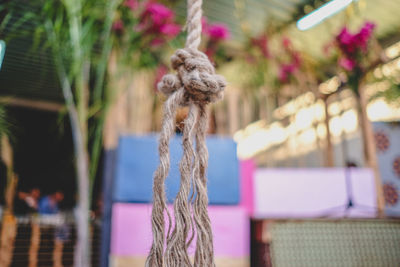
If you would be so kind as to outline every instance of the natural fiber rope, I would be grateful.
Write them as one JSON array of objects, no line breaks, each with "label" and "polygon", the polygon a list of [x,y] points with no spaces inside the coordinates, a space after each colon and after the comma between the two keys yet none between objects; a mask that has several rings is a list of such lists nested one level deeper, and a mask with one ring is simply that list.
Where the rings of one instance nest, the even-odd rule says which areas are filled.
[{"label": "natural fiber rope", "polygon": [[153,188],[153,199],[152,220],[153,242],[149,255],[147,259],[146,266],[152,267],[153,266],[163,266],[164,241],[165,237],[164,212],[168,214],[169,229],[171,226],[171,218],[166,205],[165,180],[168,174],[170,168],[169,145],[170,139],[175,130],[175,123],[176,111],[180,104],[180,101],[183,97],[183,91],[178,91],[173,95],[164,103],[164,113],[162,125],[162,131],[160,135],[159,146],[160,163],[154,175]]},{"label": "natural fiber rope", "polygon": [[208,118],[207,113],[204,106],[200,106],[199,117],[198,116],[196,139],[196,154],[194,171],[195,175],[194,179],[196,195],[194,203],[194,218],[196,226],[197,240],[194,263],[196,267],[205,266],[215,266],[214,262],[213,243],[213,238],[210,219],[209,218],[207,210],[208,203],[207,186],[206,171],[208,163],[208,152],[205,141]]},{"label": "natural fiber rope", "polygon": [[[214,102],[222,98],[226,83],[222,76],[216,75],[214,68],[205,54],[198,50],[201,39],[202,0],[188,0],[187,24],[188,32],[185,49],[179,49],[171,58],[172,66],[177,74],[166,74],[158,85],[158,89],[169,97],[164,105],[164,112],[159,147],[160,163],[154,175],[153,188],[153,200],[152,221],[153,241],[151,249],[146,262],[147,267],[214,267],[214,263],[212,230],[207,208],[208,204],[206,171],[208,158],[208,153],[205,141],[208,121],[206,106],[209,102]],[[181,106],[189,106],[189,113],[184,123],[183,136],[183,155],[180,165],[181,179],[180,188],[174,203],[175,224],[171,233],[171,217],[167,209],[165,189],[165,180],[168,175],[170,166],[169,143],[175,128],[175,122],[176,110]],[[195,256],[193,265],[191,262],[187,250],[193,238],[195,233],[197,237]],[[167,234],[165,238],[165,213],[168,217],[168,228]],[[196,149],[193,148],[193,138],[196,138]]]},{"label": "natural fiber rope", "polygon": [[197,109],[193,103],[190,106],[189,113],[184,125],[183,134],[183,149],[184,151],[180,166],[181,177],[180,188],[174,203],[175,227],[171,235],[167,239],[167,246],[165,254],[165,265],[168,266],[192,266],[191,265],[187,251],[187,246],[186,242],[189,232],[193,225],[189,203],[188,199],[189,197],[191,186],[191,172],[194,153],[192,141],[194,136],[194,125],[196,121],[197,113]]}]

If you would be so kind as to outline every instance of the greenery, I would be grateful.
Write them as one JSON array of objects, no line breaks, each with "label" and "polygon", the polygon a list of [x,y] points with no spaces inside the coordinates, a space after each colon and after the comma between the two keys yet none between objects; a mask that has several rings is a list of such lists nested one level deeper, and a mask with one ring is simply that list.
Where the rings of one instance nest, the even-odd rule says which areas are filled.
[{"label": "greenery", "polygon": [[388,89],[383,92],[382,91],[382,95],[386,100],[388,102],[400,106],[400,104],[398,100],[400,99],[400,84],[398,83],[393,83]]},{"label": "greenery", "polygon": [[[78,216],[77,220],[78,240],[76,251],[76,266],[90,267],[90,247],[89,212],[92,190],[97,172],[102,145],[103,130],[107,111],[117,90],[109,86],[109,68],[112,52],[118,57],[112,59],[125,64],[119,64],[132,71],[139,68],[153,68],[158,65],[163,54],[162,49],[171,47],[167,44],[168,37],[175,36],[179,32],[180,26],[174,23],[174,13],[165,6],[149,1],[139,1],[107,0],[63,0],[59,1],[45,0],[32,1],[20,0],[10,1],[0,4],[0,11],[6,11],[5,16],[0,25],[0,31],[7,30],[7,39],[18,38],[22,37],[26,40],[32,39],[31,52],[40,51],[50,55],[54,64],[54,69],[64,98],[66,109],[71,125],[74,147],[77,183],[78,187]],[[158,33],[152,30],[159,30],[166,22],[169,27],[160,45],[151,45]],[[0,108],[0,131],[5,128],[4,110]],[[114,26],[118,19],[123,19],[124,31],[120,31]],[[161,25],[156,25],[151,16],[160,15],[156,18],[161,20]],[[182,36],[174,41],[177,46],[182,40]],[[134,8],[137,3],[138,7]]]},{"label": "greenery", "polygon": [[377,92],[372,98],[373,99],[380,98],[382,97],[387,103],[392,105],[396,107],[400,107],[400,100],[399,102],[400,96],[400,83],[396,82],[397,81],[392,81],[392,79],[388,78],[385,80],[390,81],[390,85],[389,86],[386,90]]},{"label": "greenery", "polygon": [[7,120],[7,116],[5,107],[2,105],[0,105],[0,140],[3,135],[9,135],[9,124]]},{"label": "greenery", "polygon": [[102,142],[102,132],[106,111],[112,95],[107,86],[107,68],[113,44],[111,36],[113,19],[120,0],[101,1],[91,0],[71,0],[57,1],[43,0],[30,3],[33,7],[24,11],[23,16],[16,21],[12,19],[15,12],[19,10],[24,1],[9,1],[4,8],[9,11],[2,24],[2,28],[7,27],[8,22],[15,38],[19,35],[32,35],[32,32],[24,33],[23,26],[28,22],[34,26],[32,50],[41,49],[52,55],[60,86],[62,90],[71,124],[75,150],[78,191],[79,192],[78,205],[79,214],[78,225],[77,266],[90,266],[90,253],[88,212],[90,205],[91,190],[96,173]]}]

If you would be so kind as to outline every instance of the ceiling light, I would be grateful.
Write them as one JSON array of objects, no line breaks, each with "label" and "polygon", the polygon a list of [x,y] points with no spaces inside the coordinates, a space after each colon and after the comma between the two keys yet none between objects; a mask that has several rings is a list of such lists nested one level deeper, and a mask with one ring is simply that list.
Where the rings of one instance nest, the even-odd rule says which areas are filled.
[{"label": "ceiling light", "polygon": [[3,60],[5,52],[6,45],[4,41],[2,40],[0,40],[0,70],[1,68],[1,67]]},{"label": "ceiling light", "polygon": [[327,18],[333,15],[343,9],[350,4],[353,0],[333,0],[323,5],[317,9],[308,14],[299,20],[298,19],[297,25],[298,29],[303,31],[311,28],[315,26],[323,21]]}]

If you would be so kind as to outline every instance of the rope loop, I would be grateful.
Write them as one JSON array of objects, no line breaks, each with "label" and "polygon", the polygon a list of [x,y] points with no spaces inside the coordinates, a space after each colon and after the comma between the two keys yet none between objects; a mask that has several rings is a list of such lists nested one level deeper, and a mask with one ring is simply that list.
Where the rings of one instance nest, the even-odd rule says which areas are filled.
[{"label": "rope loop", "polygon": [[168,74],[164,76],[157,86],[159,91],[168,96],[177,90],[183,88],[185,92],[185,100],[186,106],[190,101],[203,105],[220,100],[223,96],[223,92],[226,86],[226,81],[221,75],[215,74],[215,70],[214,67],[205,54],[196,49],[186,48],[184,49],[178,49],[171,58],[171,62],[173,69],[177,71],[177,74]]},{"label": "rope loop", "polygon": [[[216,74],[214,67],[206,55],[198,50],[201,39],[202,0],[188,0],[188,14],[187,18],[188,32],[185,49],[178,49],[171,58],[172,67],[177,73],[165,75],[157,86],[158,90],[165,94],[168,98],[164,104],[164,111],[159,144],[160,163],[154,175],[153,186],[153,201],[152,220],[153,242],[146,263],[146,267],[215,267],[211,224],[207,209],[208,204],[206,171],[208,158],[206,139],[208,120],[206,104],[222,99],[226,83],[225,79],[221,76]],[[176,112],[179,106],[189,106],[189,113],[184,123],[182,143],[183,147],[183,155],[180,165],[181,179],[179,191],[174,202],[174,210],[175,224],[171,227],[171,217],[168,211],[165,187],[165,181],[168,175],[170,166],[169,143],[174,131]],[[187,249],[196,234],[197,239],[193,265],[190,259]],[[168,233],[165,237],[165,212],[168,217]],[[191,188],[195,196],[192,203]],[[196,140],[195,150],[193,140]]]}]

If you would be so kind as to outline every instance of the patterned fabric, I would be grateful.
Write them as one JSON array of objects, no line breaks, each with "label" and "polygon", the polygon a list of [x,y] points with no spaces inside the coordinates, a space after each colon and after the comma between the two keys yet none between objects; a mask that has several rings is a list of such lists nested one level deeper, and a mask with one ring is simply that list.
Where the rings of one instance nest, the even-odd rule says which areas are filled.
[{"label": "patterned fabric", "polygon": [[386,183],[387,184],[383,184],[383,190],[384,194],[385,202],[387,206],[393,206],[397,204],[398,200],[398,191],[395,185]]},{"label": "patterned fabric", "polygon": [[387,219],[383,220],[379,219],[357,220],[346,219],[342,220],[320,220],[275,221],[270,223],[266,226],[263,234],[270,240],[271,247],[272,266],[297,267],[319,267],[323,266],[336,267],[354,267],[358,266],[369,267],[400,266],[400,220]]},{"label": "patterned fabric", "polygon": [[377,148],[377,151],[381,152],[385,152],[389,147],[390,146],[390,142],[388,137],[385,133],[384,131],[376,131],[374,135]]},{"label": "patterned fabric", "polygon": [[378,161],[382,182],[383,190],[386,206],[386,215],[400,217],[400,203],[399,199],[400,187],[400,122],[373,122],[374,130],[374,134],[377,151]]},{"label": "patterned fabric", "polygon": [[393,164],[393,170],[396,175],[400,178],[400,157],[398,157],[394,159]]}]

